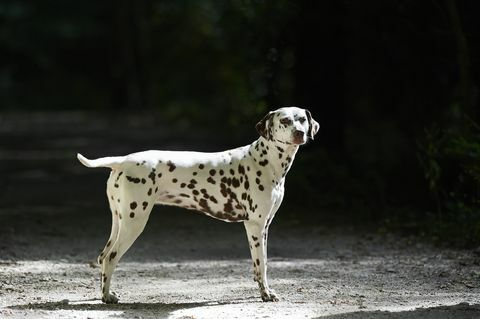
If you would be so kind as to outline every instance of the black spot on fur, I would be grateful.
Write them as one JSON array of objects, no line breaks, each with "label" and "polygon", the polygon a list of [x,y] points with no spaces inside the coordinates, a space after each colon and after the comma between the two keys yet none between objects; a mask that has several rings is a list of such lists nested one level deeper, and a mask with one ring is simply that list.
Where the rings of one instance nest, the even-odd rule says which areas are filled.
[{"label": "black spot on fur", "polygon": [[142,204],[143,210],[147,210],[146,209],[148,205],[148,202],[144,201]]},{"label": "black spot on fur", "polygon": [[245,173],[245,170],[243,166],[239,164],[238,168],[238,172],[242,175],[246,174]]},{"label": "black spot on fur", "polygon": [[197,172],[193,172],[193,176],[196,176],[197,174]]},{"label": "black spot on fur", "polygon": [[244,186],[247,191],[249,188],[249,184],[248,179],[246,182],[245,180]]},{"label": "black spot on fur", "polygon": [[262,172],[261,171],[257,171],[257,176],[259,176],[259,178],[262,174]]},{"label": "black spot on fur", "polygon": [[211,176],[207,178],[207,182],[211,183],[212,184],[216,184],[215,180],[214,180]]},{"label": "black spot on fur", "polygon": [[268,160],[266,159],[264,160],[259,162],[259,165],[264,166],[266,166],[268,164]]},{"label": "black spot on fur", "polygon": [[136,184],[140,183],[140,178],[133,177],[129,176],[126,176],[127,180],[128,181]]},{"label": "black spot on fur", "polygon": [[[148,178],[150,178],[151,179],[153,184],[155,184],[155,180],[156,182],[155,177],[156,179],[155,169],[152,169],[152,170],[148,176]],[[142,182],[143,184],[143,181]]]},{"label": "black spot on fur", "polygon": [[169,161],[168,160],[167,165],[169,168],[169,172],[173,172],[176,168],[176,166],[173,162]]},{"label": "black spot on fur", "polygon": [[148,196],[151,196],[152,192],[152,188],[149,188],[149,189],[147,193]]},{"label": "black spot on fur", "polygon": [[142,184],[145,184],[146,183],[146,179],[144,178],[142,178],[141,181]]},{"label": "black spot on fur", "polygon": [[224,212],[229,213],[231,213],[233,210],[233,206],[231,205],[231,201],[228,201],[228,202],[224,204]]},{"label": "black spot on fur", "polygon": [[221,185],[221,189],[220,191],[222,195],[222,196],[227,197],[228,195],[227,189],[225,184],[223,182]]},{"label": "black spot on fur", "polygon": [[205,168],[204,167],[204,164],[199,164],[198,168],[201,169]]},{"label": "black spot on fur", "polygon": [[264,191],[264,186],[263,185],[259,185],[259,189],[260,191]]},{"label": "black spot on fur", "polygon": [[230,169],[230,174],[233,175],[235,174],[233,173],[235,173],[233,169]]},{"label": "black spot on fur", "polygon": [[224,175],[224,171],[221,169],[220,168],[219,173],[221,176]]},{"label": "black spot on fur", "polygon": [[232,181],[232,186],[236,188],[238,188],[240,185],[240,183],[238,179],[237,178],[233,178]]},{"label": "black spot on fur", "polygon": [[218,202],[214,196],[210,196],[210,200],[214,203],[218,203]]},{"label": "black spot on fur", "polygon": [[198,190],[194,190],[191,192],[195,195],[199,195],[199,191]]},{"label": "black spot on fur", "polygon": [[173,202],[177,204],[178,204],[182,203],[182,200],[178,199]]},{"label": "black spot on fur", "polygon": [[201,200],[200,198],[199,205],[206,210],[209,210],[209,206],[207,201],[205,200],[207,199],[202,198]]},{"label": "black spot on fur", "polygon": [[137,205],[137,203],[136,202],[132,202],[130,203],[130,207],[132,210],[136,209]]},{"label": "black spot on fur", "polygon": [[114,259],[117,254],[117,252],[112,252],[109,257],[109,259],[110,261]]},{"label": "black spot on fur", "polygon": [[260,180],[261,179],[257,178],[255,180],[257,184],[260,184]]},{"label": "black spot on fur", "polygon": [[135,213],[133,212],[130,213],[130,218],[134,218],[135,217]]},{"label": "black spot on fur", "polygon": [[260,265],[260,261],[257,257],[256,262],[257,263],[255,264]]},{"label": "black spot on fur", "polygon": [[216,172],[216,170],[215,169],[211,169],[209,172],[209,173],[211,176],[215,176]]},{"label": "black spot on fur", "polygon": [[178,180],[175,178],[173,178],[172,181],[173,183],[177,183]]},{"label": "black spot on fur", "polygon": [[190,195],[184,193],[180,193],[179,196],[183,197],[190,198]]},{"label": "black spot on fur", "polygon": [[186,186],[186,183],[181,183],[180,187],[183,188]]}]

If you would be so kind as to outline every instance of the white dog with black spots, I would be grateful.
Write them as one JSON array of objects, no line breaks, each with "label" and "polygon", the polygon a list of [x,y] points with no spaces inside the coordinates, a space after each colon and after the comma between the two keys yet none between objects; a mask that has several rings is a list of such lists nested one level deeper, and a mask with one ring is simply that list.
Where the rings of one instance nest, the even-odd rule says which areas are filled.
[{"label": "white dog with black spots", "polygon": [[254,280],[258,282],[262,301],[278,301],[278,297],[268,284],[267,277],[267,248],[268,228],[283,199],[285,177],[291,166],[300,145],[304,144],[316,134],[320,126],[312,117],[309,111],[295,107],[284,107],[268,113],[255,127],[261,136],[251,144],[230,150],[212,153],[176,151],[147,151],[135,153],[125,156],[107,157],[90,160],[80,154],[76,157],[87,167],[107,167],[112,169],[107,184],[107,194],[112,215],[112,228],[108,242],[97,259],[101,265],[102,285],[101,290],[103,303],[118,303],[118,297],[110,291],[111,278],[114,270],[120,259],[143,231],[154,204],[172,205],[198,211],[215,218],[229,222],[244,222],[254,267]]}]

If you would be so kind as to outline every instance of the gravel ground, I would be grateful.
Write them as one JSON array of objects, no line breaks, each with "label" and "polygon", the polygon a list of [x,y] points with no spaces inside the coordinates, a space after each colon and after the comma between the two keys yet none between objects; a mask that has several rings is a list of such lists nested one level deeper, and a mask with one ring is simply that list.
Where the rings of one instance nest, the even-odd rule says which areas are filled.
[{"label": "gravel ground", "polygon": [[[0,114],[0,268],[0,318],[349,318],[480,318],[480,255],[477,251],[457,250],[434,247],[418,239],[379,234],[374,231],[360,230],[342,225],[335,227],[304,224],[293,221],[291,217],[304,213],[288,211],[288,205],[281,208],[269,231],[269,279],[282,301],[275,303],[262,303],[254,279],[244,230],[241,224],[228,224],[180,209],[161,207],[155,208],[145,231],[121,261],[114,276],[112,289],[120,296],[120,305],[104,305],[99,300],[100,274],[94,260],[108,237],[110,220],[104,190],[107,171],[88,170],[76,162],[75,154],[79,151],[91,156],[103,154],[122,154],[159,145],[166,149],[178,149],[152,119],[129,115],[112,117],[80,113]],[[198,145],[205,135],[195,134],[192,144]],[[183,149],[202,149],[184,144]],[[309,213],[328,215],[323,211]]]},{"label": "gravel ground", "polygon": [[1,226],[0,297],[0,317],[13,318],[267,318],[480,318],[479,258],[474,252],[436,248],[409,238],[375,235],[350,229],[311,227],[282,223],[272,224],[269,242],[269,273],[271,285],[282,299],[277,303],[262,303],[253,278],[244,231],[241,224],[228,224],[178,209],[156,208],[144,233],[120,263],[115,274],[112,289],[120,295],[120,305],[104,305],[99,300],[99,269],[93,261],[108,235],[108,219],[81,218],[81,211],[76,215],[37,212],[34,219],[30,219],[31,211],[22,218],[18,211],[8,219],[8,214],[4,214]]}]

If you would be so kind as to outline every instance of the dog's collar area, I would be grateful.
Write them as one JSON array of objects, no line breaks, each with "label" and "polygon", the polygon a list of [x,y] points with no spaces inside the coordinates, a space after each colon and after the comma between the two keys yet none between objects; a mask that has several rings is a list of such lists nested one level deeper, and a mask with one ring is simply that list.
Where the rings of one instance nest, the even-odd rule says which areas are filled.
[{"label": "dog's collar area", "polygon": [[274,139],[275,142],[277,142],[288,145],[297,145],[289,142],[281,141],[277,139]]}]

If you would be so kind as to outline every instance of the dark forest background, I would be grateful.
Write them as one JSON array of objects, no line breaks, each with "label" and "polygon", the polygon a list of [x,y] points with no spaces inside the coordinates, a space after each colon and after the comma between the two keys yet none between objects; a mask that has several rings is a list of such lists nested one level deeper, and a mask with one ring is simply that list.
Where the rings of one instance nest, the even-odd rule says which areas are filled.
[{"label": "dark forest background", "polygon": [[[185,147],[193,139],[198,150],[219,150],[248,143],[257,136],[253,126],[268,110],[291,105],[308,108],[321,125],[318,137],[301,151],[288,178],[283,218],[292,222],[331,221],[361,225],[374,223],[380,232],[399,231],[469,246],[480,243],[480,140],[478,83],[480,71],[480,6],[476,0],[382,0],[274,1],[234,0],[228,1],[200,0],[120,0],[114,1],[2,0],[0,4],[0,121],[3,151],[21,148],[25,140],[13,140],[6,132],[7,119],[42,114],[47,117],[54,116],[142,117]],[[79,150],[72,146],[64,155],[75,166],[73,154]],[[0,187],[11,188],[12,181],[3,178]],[[151,146],[160,149],[165,148],[161,143]],[[97,150],[93,155],[110,155]],[[88,143],[83,148],[91,156]],[[140,150],[132,146],[128,151]]]}]

